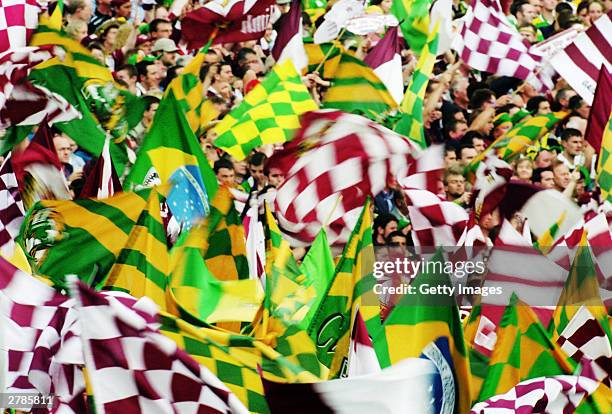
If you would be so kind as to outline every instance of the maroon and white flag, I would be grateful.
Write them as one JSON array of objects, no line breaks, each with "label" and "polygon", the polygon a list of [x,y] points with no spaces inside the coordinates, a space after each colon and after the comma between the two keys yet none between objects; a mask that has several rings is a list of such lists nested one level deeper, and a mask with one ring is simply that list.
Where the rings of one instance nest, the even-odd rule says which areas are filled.
[{"label": "maroon and white flag", "polygon": [[342,243],[346,241],[359,216],[368,195],[375,195],[382,191],[392,177],[408,175],[410,165],[421,152],[411,141],[380,125],[363,117],[334,110],[320,110],[306,113],[302,118],[302,126],[293,139],[267,161],[285,171],[286,179],[278,189],[275,201],[275,210],[280,225],[287,235],[306,243],[311,243],[325,223],[330,243]]},{"label": "maroon and white flag", "polygon": [[364,59],[364,63],[371,67],[374,72],[385,85],[391,95],[398,105],[402,102],[404,89],[402,69],[402,60],[400,54],[401,48],[399,43],[398,26],[390,28],[386,33],[384,38],[376,44]]},{"label": "maroon and white flag", "polygon": [[37,0],[2,0],[0,3],[0,53],[9,50],[25,47],[30,37],[38,25],[38,14],[40,10]]},{"label": "maroon and white flag", "polygon": [[100,156],[94,165],[91,172],[87,176],[86,180],[80,193],[78,198],[108,198],[118,192],[122,192],[122,187],[117,174],[113,166],[109,148],[111,138],[107,136]]},{"label": "maroon and white flag", "polygon": [[14,254],[15,239],[18,235],[21,224],[25,215],[25,211],[18,186],[17,180],[12,165],[11,154],[9,153],[0,168],[0,250],[6,257],[10,257]]},{"label": "maroon and white flag", "polygon": [[349,347],[347,377],[353,377],[372,374],[380,372],[381,368],[375,351],[364,321],[358,309],[354,319]]},{"label": "maroon and white flag", "polygon": [[299,74],[308,64],[308,57],[304,47],[302,31],[302,9],[300,0],[293,1],[289,12],[285,14],[279,19],[278,24],[280,28],[272,50],[272,55],[278,64],[286,59],[290,59],[294,64]]},{"label": "maroon and white flag", "polygon": [[592,106],[597,83],[600,68],[605,67],[608,71],[612,71],[612,58],[609,53],[612,48],[612,10],[598,18],[590,28],[576,37],[574,41],[551,59],[552,66],[588,104]]},{"label": "maroon and white flag", "polygon": [[542,56],[532,51],[531,46],[518,32],[516,28],[508,21],[500,6],[498,0],[473,0],[464,19],[464,23],[461,32],[462,39],[457,46],[457,50],[461,58],[466,64],[475,69],[498,75],[509,76],[527,80],[540,90],[551,89],[553,85],[536,74],[542,62]]},{"label": "maroon and white flag", "polygon": [[187,43],[189,49],[195,49],[203,46],[212,39],[213,44],[226,43],[233,43],[262,38],[270,21],[275,0],[213,0],[208,2],[201,7],[188,13],[182,20],[181,25],[182,34]]}]

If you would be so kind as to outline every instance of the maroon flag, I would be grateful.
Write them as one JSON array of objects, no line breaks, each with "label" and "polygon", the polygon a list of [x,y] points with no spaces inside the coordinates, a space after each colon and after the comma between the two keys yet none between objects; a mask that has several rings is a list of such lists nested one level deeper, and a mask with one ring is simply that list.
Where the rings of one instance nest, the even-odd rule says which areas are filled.
[{"label": "maroon flag", "polygon": [[400,104],[403,98],[404,87],[402,74],[401,49],[399,41],[398,30],[399,26],[389,28],[383,39],[376,44],[364,59],[364,63],[371,67],[374,72],[385,85],[396,102]]},{"label": "maroon flag", "polygon": [[603,65],[598,76],[597,86],[592,106],[589,115],[589,120],[585,136],[586,141],[594,148],[596,155],[600,153],[602,139],[607,123],[609,119],[612,107],[612,75]]},{"label": "maroon flag", "polygon": [[226,1],[214,0],[187,14],[182,21],[182,34],[188,45],[189,49],[199,48],[206,44],[209,40],[213,39],[213,44],[224,43],[232,43],[262,38],[271,19],[272,6],[276,0],[232,0]]},{"label": "maroon flag", "polygon": [[114,167],[113,167],[109,149],[110,140],[107,137],[104,147],[100,156],[97,160],[88,174],[83,187],[78,198],[107,198],[118,192],[122,191],[122,187]]},{"label": "maroon flag", "polygon": [[40,10],[36,0],[13,0],[7,1],[5,0],[0,2],[0,53],[17,48],[25,47],[31,35],[38,26],[38,14]]},{"label": "maroon flag", "polygon": [[271,53],[277,63],[290,58],[299,72],[308,65],[308,57],[304,47],[302,35],[302,8],[299,0],[292,2],[290,11],[282,16],[278,22],[280,28]]}]

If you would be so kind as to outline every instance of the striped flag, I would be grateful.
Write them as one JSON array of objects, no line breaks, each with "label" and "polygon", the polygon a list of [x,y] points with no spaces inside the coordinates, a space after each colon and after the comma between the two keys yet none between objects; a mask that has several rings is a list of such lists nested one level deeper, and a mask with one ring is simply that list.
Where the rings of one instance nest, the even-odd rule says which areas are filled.
[{"label": "striped flag", "polygon": [[5,257],[10,257],[13,255],[15,246],[15,239],[19,233],[19,229],[25,215],[25,212],[18,185],[12,165],[11,155],[9,152],[0,168],[0,250]]},{"label": "striped flag", "polygon": [[424,45],[419,59],[411,80],[401,105],[401,117],[393,130],[404,135],[420,145],[423,148],[427,146],[424,133],[423,124],[423,103],[428,82],[432,72],[436,57],[438,46],[438,40],[439,22],[437,21],[432,30],[427,37],[427,41]]},{"label": "striped flag", "polygon": [[397,104],[401,103],[403,96],[404,85],[403,80],[402,65],[400,53],[401,49],[399,42],[398,31],[398,26],[388,28],[384,38],[375,45],[364,59],[364,63],[368,65],[385,85]]},{"label": "striped flag", "polygon": [[351,55],[344,53],[341,58],[330,87],[326,92],[322,104],[322,108],[331,108],[362,115],[374,120],[378,119],[383,114],[396,108],[397,104],[385,85],[378,77],[373,70],[362,61]]},{"label": "striped flag", "polygon": [[[248,413],[247,409],[229,389],[208,369],[200,365],[175,343],[146,324],[146,320],[129,308],[116,305],[78,281],[75,292],[87,373],[93,392],[94,405],[97,413],[135,412],[165,412],[186,411],[197,412]],[[120,387],[121,392],[117,394],[116,387]]]},{"label": "striped flag", "polygon": [[303,69],[307,67],[308,63],[308,58],[304,46],[302,32],[302,9],[300,0],[294,0],[288,13],[282,15],[280,19],[276,23],[279,27],[272,51],[271,53],[277,63],[282,63],[286,58],[292,61],[298,73],[302,73]]},{"label": "striped flag", "polygon": [[612,41],[610,35],[612,31],[612,10],[599,18],[584,32],[578,35],[573,42],[553,57],[551,63],[555,69],[588,104],[592,105],[597,84],[598,76],[602,67],[612,72],[612,60],[609,52],[612,48]]},{"label": "striped flag", "polygon": [[313,72],[321,65],[318,71],[321,77],[325,79],[331,79],[334,77],[340,61],[344,48],[338,40],[332,42],[323,44],[305,43],[304,46],[308,59],[308,63],[307,72]]}]

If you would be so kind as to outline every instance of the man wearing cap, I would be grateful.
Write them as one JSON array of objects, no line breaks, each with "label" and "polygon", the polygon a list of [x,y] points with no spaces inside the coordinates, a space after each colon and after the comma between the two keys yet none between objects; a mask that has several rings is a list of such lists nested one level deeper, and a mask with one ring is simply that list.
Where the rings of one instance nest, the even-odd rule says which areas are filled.
[{"label": "man wearing cap", "polygon": [[159,59],[166,68],[169,68],[176,65],[177,59],[177,53],[179,50],[175,43],[172,39],[165,38],[161,38],[156,41],[153,47],[152,52],[154,55],[159,56]]}]

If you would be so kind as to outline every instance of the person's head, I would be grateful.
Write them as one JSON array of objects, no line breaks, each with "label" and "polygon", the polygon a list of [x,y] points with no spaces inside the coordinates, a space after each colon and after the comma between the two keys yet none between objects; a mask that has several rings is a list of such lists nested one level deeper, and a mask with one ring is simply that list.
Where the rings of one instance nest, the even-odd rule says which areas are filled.
[{"label": "person's head", "polygon": [[258,74],[263,72],[263,69],[261,60],[253,49],[249,48],[241,48],[237,55],[237,60],[238,64],[243,71],[252,70]]},{"label": "person's head", "polygon": [[161,38],[156,40],[153,46],[152,51],[153,55],[159,56],[159,59],[164,66],[169,67],[175,66],[177,61],[178,53],[179,50],[173,40],[168,38]]},{"label": "person's head", "polygon": [[65,28],[66,33],[73,39],[80,43],[88,34],[87,26],[87,22],[79,19],[69,21]]},{"label": "person's head", "polygon": [[590,111],[590,106],[578,95],[576,95],[570,98],[568,106],[570,110],[574,113],[579,115],[582,119],[588,119]]},{"label": "person's head", "polygon": [[162,6],[157,5],[155,9],[155,13],[154,18],[156,19],[169,20],[169,16],[170,14],[167,8],[163,6]]},{"label": "person's head", "polygon": [[468,96],[467,91],[469,84],[468,80],[464,77],[460,77],[453,81],[450,86],[449,90],[452,98],[457,102],[463,104],[467,104],[468,100]]},{"label": "person's head", "polygon": [[522,37],[529,43],[532,44],[537,42],[537,29],[533,24],[529,23],[525,23],[519,26],[519,32]]},{"label": "person's head", "polygon": [[222,82],[231,83],[234,78],[234,77],[231,65],[228,63],[224,63],[220,64],[216,74],[215,73],[214,78],[215,82]]},{"label": "person's head", "polygon": [[146,95],[142,98],[145,104],[145,110],[143,114],[143,120],[146,125],[150,125],[152,121],[159,106],[160,99],[156,97],[148,95]]},{"label": "person's head", "polygon": [[136,65],[138,73],[138,78],[140,83],[147,89],[151,89],[158,88],[160,83],[162,79],[162,75],[159,67],[157,63],[149,61],[141,61]]},{"label": "person's head", "polygon": [[558,0],[542,0],[541,3],[542,10],[550,13],[554,12],[558,4]]},{"label": "person's head", "polygon": [[62,163],[69,163],[72,152],[71,144],[71,140],[63,134],[59,134],[54,136],[53,141],[56,151],[57,155],[59,159]]},{"label": "person's head", "polygon": [[587,120],[580,116],[576,114],[568,116],[565,126],[565,128],[569,128],[578,130],[582,135],[583,136],[585,135],[587,126]]},{"label": "person's head", "polygon": [[562,191],[566,189],[570,182],[570,172],[568,167],[563,161],[559,160],[554,160],[552,164],[553,177],[554,181],[555,188],[560,191]]},{"label": "person's head", "polygon": [[542,7],[541,0],[529,0],[529,4],[533,6],[536,10],[536,13],[539,15],[541,13]]},{"label": "person's head", "polygon": [[383,213],[378,215],[374,221],[374,236],[378,239],[380,243],[384,243],[387,237],[398,229],[398,221],[396,217],[389,213]]},{"label": "person's head", "polygon": [[205,60],[205,64],[208,65],[216,64],[220,62],[221,62],[221,55],[215,50],[211,48],[207,51],[207,52],[204,59]]},{"label": "person's head", "polygon": [[552,162],[555,158],[555,154],[552,151],[548,150],[540,150],[537,155],[535,161],[535,163],[536,167],[541,168],[548,168],[551,166]]},{"label": "person's head", "polygon": [[576,95],[576,92],[569,88],[563,88],[558,91],[555,98],[556,103],[560,106],[560,108],[567,110],[569,107],[569,101],[572,97]]},{"label": "person's head", "polygon": [[107,49],[111,49],[115,47],[117,41],[117,37],[119,33],[119,24],[114,22],[109,24],[102,30],[98,29],[99,33],[99,37],[101,42]]},{"label": "person's head", "polygon": [[127,64],[120,67],[115,73],[115,79],[121,80],[127,84],[129,88],[134,87],[137,81],[138,77],[138,71],[134,65]]},{"label": "person's head", "polygon": [[452,166],[445,171],[443,178],[444,190],[446,194],[449,199],[453,200],[460,197],[465,193],[466,187],[466,180],[463,174],[463,170],[460,166],[454,165],[456,166]]},{"label": "person's head", "polygon": [[493,139],[495,140],[504,135],[511,129],[513,125],[511,117],[508,113],[502,112],[495,117],[493,123],[494,127],[493,132]]},{"label": "person's head", "polygon": [[583,142],[582,134],[579,130],[571,128],[566,128],[561,134],[561,144],[563,147],[565,154],[571,156],[576,156],[582,152]]},{"label": "person's head", "polygon": [[67,17],[69,21],[79,20],[87,23],[90,19],[93,13],[92,5],[90,0],[71,0],[69,4],[64,4],[64,12]]},{"label": "person's head", "polygon": [[522,158],[516,162],[515,169],[516,175],[518,179],[526,181],[530,181],[532,177],[533,173],[533,161],[528,158]]},{"label": "person's head", "polygon": [[385,240],[387,245],[392,246],[403,247],[405,248],[408,244],[408,239],[406,235],[402,232],[397,230],[392,232],[387,236]]},{"label": "person's head", "polygon": [[552,189],[555,187],[554,174],[551,167],[545,168],[537,168],[533,170],[532,178],[532,182],[539,185],[545,189]]},{"label": "person's head", "polygon": [[465,135],[462,140],[463,144],[473,147],[476,151],[478,155],[485,150],[485,141],[483,135],[476,131],[468,131]]},{"label": "person's head", "polygon": [[151,38],[155,40],[163,38],[170,38],[172,31],[172,25],[170,21],[163,19],[155,19],[150,22],[149,27],[149,34]]},{"label": "person's head", "polygon": [[470,105],[473,110],[482,110],[495,105],[495,96],[494,92],[489,89],[476,89],[473,93],[470,99]]},{"label": "person's head", "polygon": [[526,105],[526,109],[533,115],[543,115],[551,113],[551,109],[550,104],[544,96],[539,95],[529,99]]},{"label": "person's head", "polygon": [[465,166],[469,164],[478,154],[477,150],[471,145],[469,144],[465,144],[460,148],[459,155],[460,156],[459,161],[460,165]]},{"label": "person's head", "polygon": [[267,156],[263,153],[259,152],[255,152],[249,157],[248,166],[249,174],[261,185],[266,185],[266,177],[264,174],[264,166]]},{"label": "person's head", "polygon": [[519,26],[530,23],[538,16],[538,12],[536,8],[526,0],[519,0],[512,4],[511,8],[511,12],[516,18],[517,22]]},{"label": "person's head", "polygon": [[213,168],[219,184],[225,184],[229,186],[233,186],[235,176],[234,167],[231,161],[221,158],[215,162]]},{"label": "person's head", "polygon": [[91,42],[87,47],[88,49],[91,53],[94,58],[104,65],[106,65],[106,58],[103,47],[99,42]]},{"label": "person's head", "polygon": [[127,19],[131,17],[131,0],[111,0],[111,6],[114,12],[115,17],[119,17]]},{"label": "person's head", "polygon": [[276,167],[266,165],[264,168],[264,173],[267,179],[268,184],[278,188],[281,185],[285,178],[285,176],[282,170]]},{"label": "person's head", "polygon": [[449,138],[455,141],[461,140],[468,130],[468,126],[466,122],[461,121],[451,120],[448,125],[447,128]]},{"label": "person's head", "polygon": [[603,4],[596,0],[594,0],[589,3],[588,10],[588,14],[590,23],[593,24],[600,17],[601,17],[604,12],[605,9]]},{"label": "person's head", "polygon": [[445,167],[448,168],[453,165],[457,165],[457,159],[456,150],[454,147],[450,146],[446,146],[444,152],[444,159]]},{"label": "person's head", "polygon": [[240,177],[243,177],[247,175],[248,171],[248,166],[246,160],[239,160],[235,158],[231,159],[235,173]]}]

